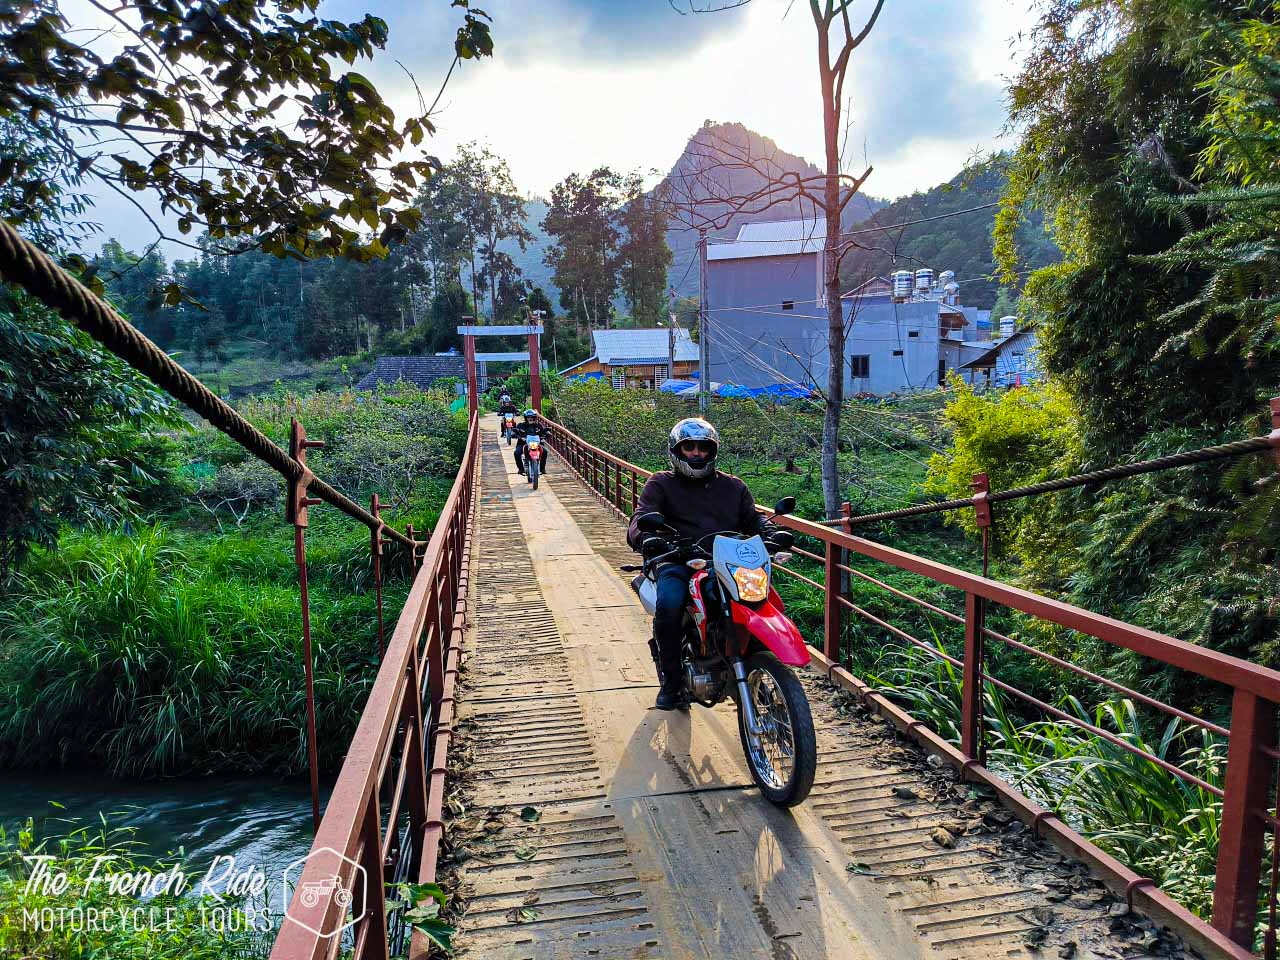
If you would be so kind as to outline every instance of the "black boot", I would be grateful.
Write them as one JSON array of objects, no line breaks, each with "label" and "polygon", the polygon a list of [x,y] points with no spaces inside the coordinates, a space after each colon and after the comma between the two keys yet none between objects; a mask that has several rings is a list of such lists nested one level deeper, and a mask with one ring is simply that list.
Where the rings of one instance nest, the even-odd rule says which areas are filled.
[{"label": "black boot", "polygon": [[[669,711],[682,706],[683,696],[682,684],[678,673],[664,675],[661,686],[655,701],[655,708],[660,710]],[[673,679],[668,679],[669,675]]]}]

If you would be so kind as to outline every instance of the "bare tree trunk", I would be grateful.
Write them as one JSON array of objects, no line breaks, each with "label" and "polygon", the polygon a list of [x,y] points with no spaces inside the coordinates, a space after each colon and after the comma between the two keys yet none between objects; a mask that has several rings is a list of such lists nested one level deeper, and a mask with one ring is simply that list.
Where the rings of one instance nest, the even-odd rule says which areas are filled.
[{"label": "bare tree trunk", "polygon": [[469,261],[471,280],[471,289],[473,301],[472,308],[477,323],[483,322],[481,316],[479,305],[477,280],[475,264],[475,254],[474,247],[471,248]]},{"label": "bare tree trunk", "polygon": [[491,310],[494,322],[497,322],[496,272],[492,268],[492,263],[493,259],[496,255],[496,235],[491,233],[489,246],[490,254],[490,262],[489,267],[491,294]]},{"label": "bare tree trunk", "polygon": [[840,105],[835,99],[835,79],[831,67],[828,35],[824,29],[818,31],[820,81],[823,104],[825,163],[824,201],[826,228],[823,255],[823,281],[828,317],[828,383],[823,425],[821,460],[824,507],[828,520],[838,516],[840,508],[840,492],[838,462],[839,433],[843,395],[845,335],[843,309],[839,286],[840,243],[841,239],[840,162],[838,135]]}]

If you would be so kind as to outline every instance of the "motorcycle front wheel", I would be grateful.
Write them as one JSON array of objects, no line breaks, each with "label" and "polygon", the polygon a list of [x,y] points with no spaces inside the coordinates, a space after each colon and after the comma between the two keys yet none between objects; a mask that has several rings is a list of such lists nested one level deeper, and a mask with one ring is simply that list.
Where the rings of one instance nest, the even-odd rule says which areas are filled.
[{"label": "motorcycle front wheel", "polygon": [[771,653],[762,651],[753,654],[746,660],[747,686],[762,731],[758,736],[748,731],[741,703],[738,712],[740,739],[754,781],[766,798],[775,805],[789,807],[799,804],[807,797],[812,787],[816,771],[816,736],[810,708],[803,687],[793,673]]},{"label": "motorcycle front wheel", "polygon": [[539,485],[540,463],[536,458],[529,458],[527,469],[528,475],[528,479],[534,490],[537,490]]}]

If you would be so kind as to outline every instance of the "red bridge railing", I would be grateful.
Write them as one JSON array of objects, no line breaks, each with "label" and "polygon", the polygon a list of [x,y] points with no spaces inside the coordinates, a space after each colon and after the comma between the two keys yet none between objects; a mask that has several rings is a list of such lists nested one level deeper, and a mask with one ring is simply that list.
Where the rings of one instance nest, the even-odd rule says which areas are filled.
[{"label": "red bridge railing", "polygon": [[447,754],[452,734],[454,686],[464,628],[477,474],[478,418],[472,417],[461,467],[426,550],[417,560],[418,569],[300,876],[290,878],[295,890],[270,956],[275,960],[316,960],[342,955],[358,960],[387,960],[393,953],[425,958],[428,948],[425,939],[407,929],[402,917],[386,910],[385,883],[434,881],[443,826],[442,811]]},{"label": "red bridge railing", "polygon": [[[1266,831],[1280,829],[1280,811],[1267,809],[1277,759],[1276,706],[1280,701],[1280,672],[853,535],[848,503],[842,520],[817,523],[790,516],[773,519],[817,547],[811,551],[799,545],[794,552],[821,567],[820,580],[779,565],[779,571],[824,594],[824,637],[814,659],[830,680],[850,691],[901,730],[959,769],[963,781],[985,784],[1026,824],[1063,850],[1088,862],[1098,875],[1133,906],[1179,930],[1195,946],[1215,954],[1241,958],[1253,957],[1264,861],[1272,872],[1268,901],[1271,911],[1264,937],[1265,955],[1275,957],[1275,899],[1280,857],[1268,857]],[[1212,923],[1206,923],[1130,868],[1089,841],[1052,812],[1036,804],[986,766],[983,689],[991,686],[1021,701],[1038,713],[1079,727],[1122,750],[1139,755],[1198,790],[1222,801]],[[1228,740],[1226,779],[1223,788],[1102,728],[1036,698],[993,674],[987,641],[1004,644]],[[986,627],[987,612],[997,604],[1225,685],[1233,692],[1230,730]],[[954,666],[962,678],[960,743],[953,744],[841,666],[843,624],[849,614]],[[599,497],[624,516],[635,510],[640,488],[651,473],[589,443],[554,421],[544,419],[547,441]],[[849,577],[860,579],[964,628],[964,657],[954,657],[852,602],[846,586]],[[964,592],[964,613],[944,609],[850,565],[853,554]],[[1277,448],[1280,433],[1240,443],[1232,455]],[[990,510],[984,484],[972,500],[947,505]],[[1115,477],[1138,473],[1128,467]]]}]

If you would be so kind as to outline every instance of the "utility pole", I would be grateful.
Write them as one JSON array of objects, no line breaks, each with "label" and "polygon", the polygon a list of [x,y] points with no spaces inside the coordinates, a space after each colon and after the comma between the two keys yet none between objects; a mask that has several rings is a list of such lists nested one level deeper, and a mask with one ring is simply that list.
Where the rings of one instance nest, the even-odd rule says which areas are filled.
[{"label": "utility pole", "polygon": [[673,287],[669,289],[669,321],[670,327],[668,357],[668,379],[675,379],[674,367],[675,339],[678,324],[676,306],[676,294]]},{"label": "utility pole", "polygon": [[699,336],[699,368],[700,372],[699,403],[700,413],[705,414],[709,405],[708,344],[707,269],[707,228],[700,228],[698,245],[700,273]]},{"label": "utility pole", "polygon": [[670,314],[670,325],[668,333],[668,368],[667,377],[670,381],[675,379],[674,367],[675,362],[676,322],[675,313]]}]

